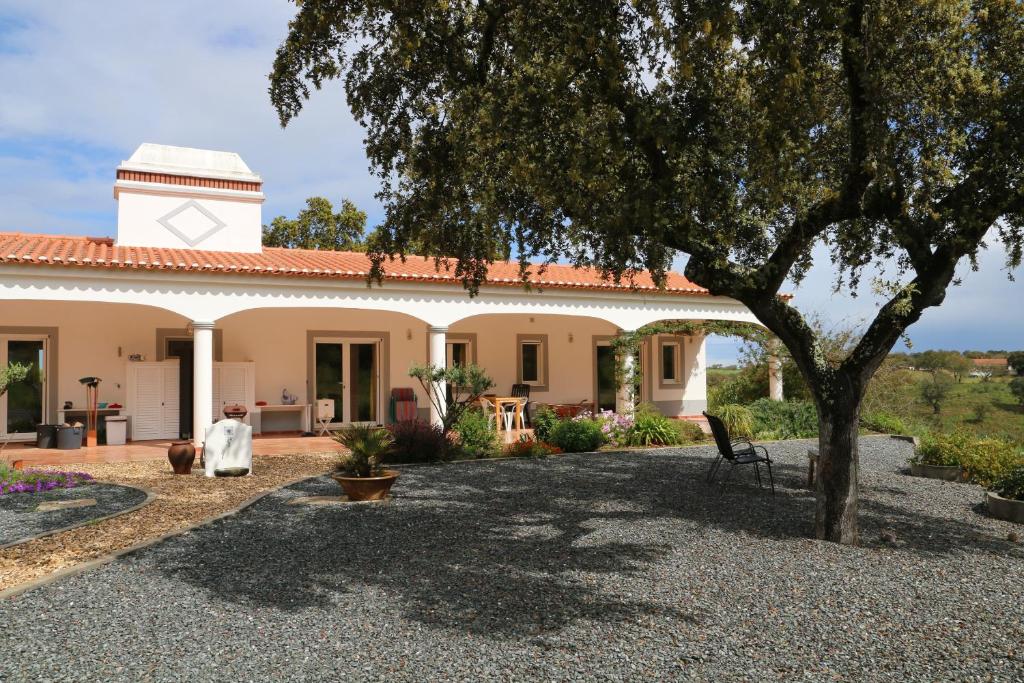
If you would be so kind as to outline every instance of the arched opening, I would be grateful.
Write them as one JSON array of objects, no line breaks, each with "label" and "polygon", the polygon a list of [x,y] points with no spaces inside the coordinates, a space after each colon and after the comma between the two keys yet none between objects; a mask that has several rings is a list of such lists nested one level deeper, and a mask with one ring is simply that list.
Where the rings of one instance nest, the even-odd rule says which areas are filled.
[{"label": "arched opening", "polygon": [[27,380],[14,383],[0,399],[0,439],[12,441],[35,441],[37,425],[82,421],[85,414],[85,391],[79,380],[85,377],[100,377],[99,400],[104,407],[100,412],[100,443],[105,441],[106,417],[124,414],[129,410],[128,380],[131,363],[156,358],[161,350],[161,331],[183,330],[189,321],[182,316],[162,308],[142,304],[60,301],[9,300],[0,302],[0,368],[12,363],[32,366]]}]

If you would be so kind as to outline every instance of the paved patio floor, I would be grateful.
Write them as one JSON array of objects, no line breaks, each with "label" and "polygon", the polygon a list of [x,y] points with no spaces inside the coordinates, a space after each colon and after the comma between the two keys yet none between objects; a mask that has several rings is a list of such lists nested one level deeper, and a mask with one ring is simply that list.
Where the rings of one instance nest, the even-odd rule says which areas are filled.
[{"label": "paved patio floor", "polygon": [[[730,484],[706,486],[701,479],[710,461],[710,448],[506,461],[486,461],[404,469],[390,503],[313,507],[288,503],[297,497],[335,493],[334,483],[322,477],[285,489],[236,515],[92,571],[50,584],[2,605],[0,680],[19,680],[587,680],[687,679],[692,680],[1018,680],[1024,676],[1024,547],[1006,539],[1013,527],[975,511],[982,491],[974,486],[914,479],[896,472],[908,454],[906,446],[886,439],[866,439],[862,452],[862,547],[843,547],[809,540],[814,499],[801,488],[807,442],[776,443],[778,495],[756,490],[750,472],[740,472]],[[891,544],[880,539],[883,528],[897,539]]]}]

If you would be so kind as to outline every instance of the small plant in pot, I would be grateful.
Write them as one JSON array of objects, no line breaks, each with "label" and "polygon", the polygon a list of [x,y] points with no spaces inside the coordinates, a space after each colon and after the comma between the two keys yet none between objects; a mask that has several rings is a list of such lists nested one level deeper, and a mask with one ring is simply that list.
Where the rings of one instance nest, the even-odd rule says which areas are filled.
[{"label": "small plant in pot", "polygon": [[349,450],[337,463],[335,472],[331,475],[341,486],[349,500],[356,501],[382,500],[386,498],[399,473],[394,470],[385,469],[381,464],[393,447],[394,438],[389,431],[375,426],[359,425],[346,428],[334,434],[333,439]]},{"label": "small plant in pot", "polygon": [[998,479],[986,494],[987,504],[990,514],[997,518],[1024,524],[1024,464],[1017,466]]},{"label": "small plant in pot", "polygon": [[929,435],[924,438],[909,461],[912,476],[938,479],[948,481],[958,481],[962,479],[962,471],[960,455],[964,446],[964,439],[960,433],[940,435]]}]

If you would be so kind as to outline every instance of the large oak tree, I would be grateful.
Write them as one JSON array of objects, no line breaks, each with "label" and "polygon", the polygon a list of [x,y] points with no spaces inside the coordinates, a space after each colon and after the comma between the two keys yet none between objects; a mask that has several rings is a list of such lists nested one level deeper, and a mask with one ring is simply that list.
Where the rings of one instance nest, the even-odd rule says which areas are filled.
[{"label": "large oak tree", "polygon": [[[269,93],[284,126],[299,113],[312,88],[342,79],[352,113],[365,127],[368,159],[381,180],[387,216],[374,256],[380,268],[412,243],[458,259],[457,270],[471,289],[479,284],[498,245],[513,246],[522,259],[564,259],[597,266],[614,278],[644,267],[660,276],[678,253],[688,254],[685,275],[714,293],[741,300],[789,349],[819,406],[821,455],[816,526],[819,538],[856,543],[858,411],[867,383],[894,343],[927,308],[941,304],[962,260],[974,258],[987,236],[998,234],[1011,267],[1020,263],[1024,206],[1024,8],[1020,0],[763,0],[604,0],[598,3],[557,0],[302,0],[274,65]],[[855,287],[867,268],[895,262],[900,273],[880,288],[887,299],[844,360],[830,362],[803,316],[778,293],[787,281],[798,282],[811,264],[812,246],[824,242],[839,265],[838,284]]]}]

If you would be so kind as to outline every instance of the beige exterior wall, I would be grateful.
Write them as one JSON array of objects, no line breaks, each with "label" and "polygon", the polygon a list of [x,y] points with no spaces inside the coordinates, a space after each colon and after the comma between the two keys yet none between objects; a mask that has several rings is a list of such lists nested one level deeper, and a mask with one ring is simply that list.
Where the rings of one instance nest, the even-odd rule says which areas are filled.
[{"label": "beige exterior wall", "polygon": [[[309,330],[358,333],[387,332],[389,365],[385,383],[390,387],[415,387],[421,410],[427,407],[426,395],[408,373],[410,365],[427,361],[427,325],[412,316],[389,312],[330,309],[261,309],[232,315],[215,323],[223,335],[223,361],[253,361],[256,365],[255,399],[276,404],[284,387],[304,400],[307,393],[307,339]],[[125,403],[125,377],[129,354],[143,354],[147,360],[157,360],[157,328],[184,328],[189,320],[165,310],[138,305],[95,303],[29,302],[17,301],[0,303],[0,327],[57,327],[59,331],[59,364],[56,398],[49,420],[67,399],[82,408],[86,396],[77,379],[86,375],[101,376],[100,401]],[[574,403],[595,398],[594,337],[615,335],[614,325],[594,318],[509,314],[476,316],[449,327],[449,336],[476,335],[475,359],[495,379],[495,393],[507,393],[517,381],[517,337],[535,334],[547,336],[547,391],[533,391],[533,400],[554,403]],[[685,384],[677,389],[659,389],[656,374],[645,383],[645,390],[664,413],[676,415],[699,413],[706,401],[704,340],[686,340],[683,346]],[[660,372],[655,344],[650,344],[647,359],[652,372]],[[385,394],[381,411],[386,414],[388,398]]]}]

